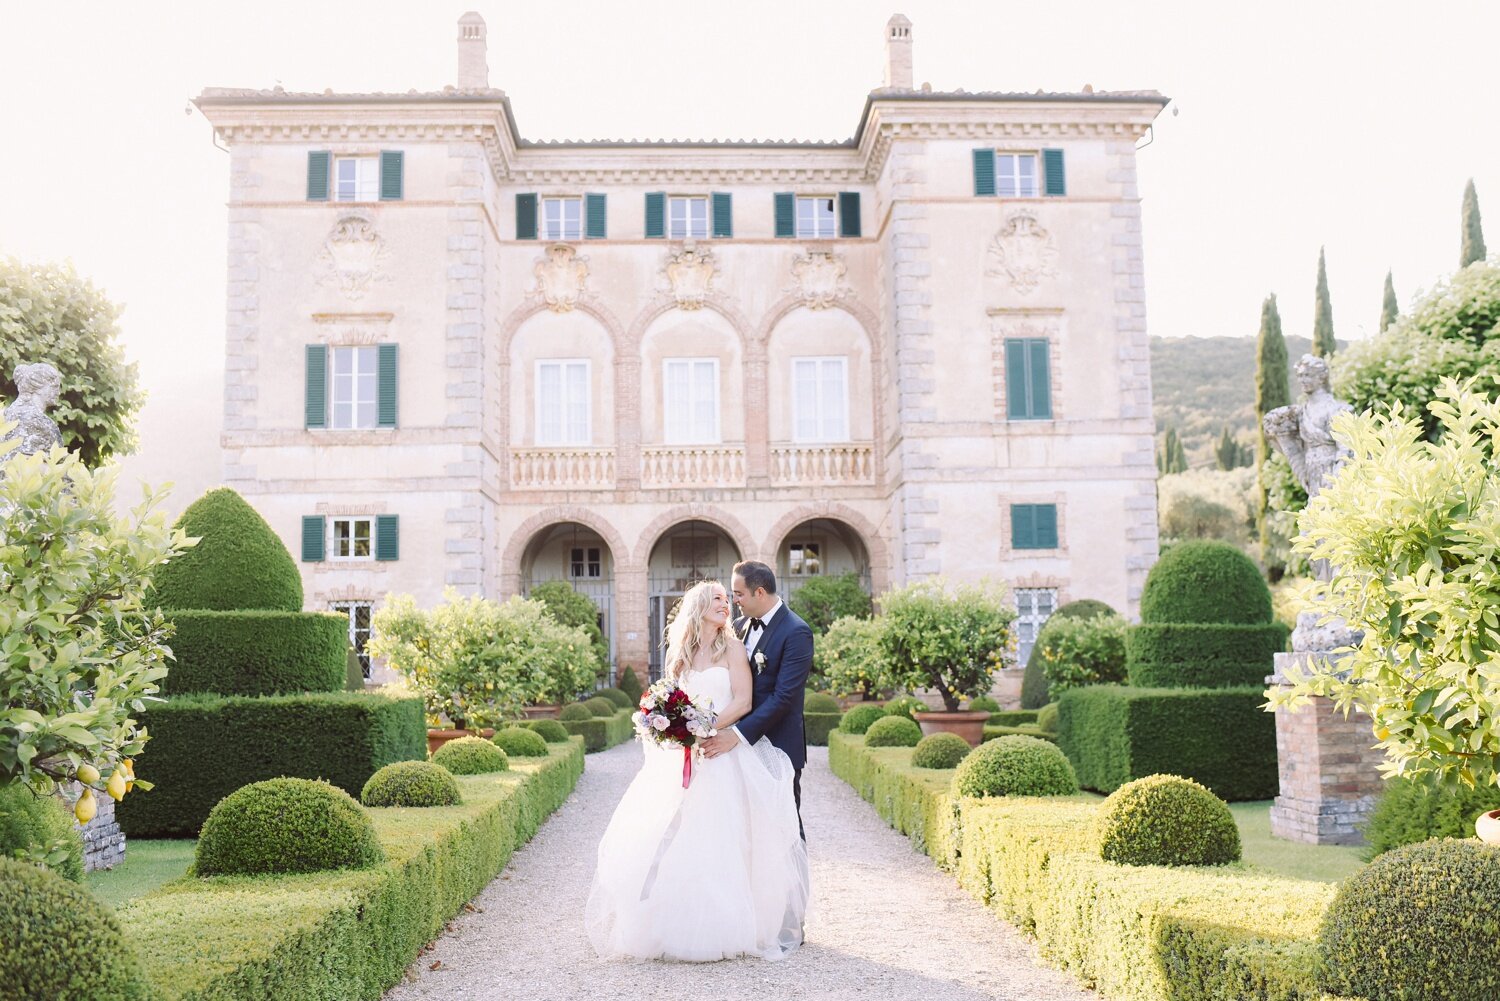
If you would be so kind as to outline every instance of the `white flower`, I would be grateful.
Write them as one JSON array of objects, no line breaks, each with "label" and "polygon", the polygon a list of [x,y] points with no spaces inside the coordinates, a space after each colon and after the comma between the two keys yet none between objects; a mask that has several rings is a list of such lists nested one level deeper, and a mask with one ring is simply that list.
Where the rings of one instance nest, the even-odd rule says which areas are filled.
[{"label": "white flower", "polygon": [[665,716],[655,716],[651,718],[651,724],[657,731],[664,731],[670,726],[670,722]]},{"label": "white flower", "polygon": [[755,655],[755,660],[758,666],[764,667],[766,659],[764,653],[758,650]]}]

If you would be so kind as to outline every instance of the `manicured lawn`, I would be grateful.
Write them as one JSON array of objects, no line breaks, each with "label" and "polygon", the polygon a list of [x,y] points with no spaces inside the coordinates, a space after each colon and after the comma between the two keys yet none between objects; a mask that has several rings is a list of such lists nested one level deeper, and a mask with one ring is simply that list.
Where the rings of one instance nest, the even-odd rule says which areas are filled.
[{"label": "manicured lawn", "polygon": [[1367,864],[1360,857],[1363,849],[1358,847],[1319,846],[1273,838],[1270,828],[1270,801],[1256,801],[1229,805],[1240,831],[1244,861],[1253,867],[1290,877],[1326,882],[1339,882]]},{"label": "manicured lawn", "polygon": [[116,907],[183,875],[193,859],[196,843],[194,839],[161,840],[143,839],[128,839],[125,862],[110,870],[93,872],[86,875],[85,884],[100,899]]}]

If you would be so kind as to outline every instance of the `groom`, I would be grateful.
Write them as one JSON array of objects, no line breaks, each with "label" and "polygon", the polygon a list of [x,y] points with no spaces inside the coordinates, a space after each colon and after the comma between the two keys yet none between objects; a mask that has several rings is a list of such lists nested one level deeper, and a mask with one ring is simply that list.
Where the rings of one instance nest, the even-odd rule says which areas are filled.
[{"label": "groom", "polygon": [[813,634],[807,623],[785,606],[776,593],[776,578],[769,565],[747,560],[733,567],[732,594],[744,615],[733,622],[734,630],[744,643],[754,677],[751,712],[729,728],[702,743],[704,754],[711,758],[732,749],[740,740],[752,746],[762,735],[789,757],[794,768],[793,791],[801,829],[800,804],[800,777],[807,757],[803,715],[804,689],[812,664]]}]

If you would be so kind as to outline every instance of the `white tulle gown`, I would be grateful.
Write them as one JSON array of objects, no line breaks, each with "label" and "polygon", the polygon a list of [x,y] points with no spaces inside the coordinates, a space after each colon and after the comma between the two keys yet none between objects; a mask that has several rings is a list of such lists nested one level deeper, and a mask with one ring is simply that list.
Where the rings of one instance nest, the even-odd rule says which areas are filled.
[{"label": "white tulle gown", "polygon": [[[682,788],[682,751],[643,742],[643,764],[618,805],[598,848],[597,868],[585,912],[585,929],[601,958],[711,961],[748,955],[770,960],[783,959],[800,945],[809,892],[808,864],[793,797],[793,769],[787,756],[763,738],[754,747],[741,743],[716,759],[695,758],[690,788]],[[722,707],[731,700],[729,669],[716,666],[690,673],[678,683],[695,700],[706,696]]]}]

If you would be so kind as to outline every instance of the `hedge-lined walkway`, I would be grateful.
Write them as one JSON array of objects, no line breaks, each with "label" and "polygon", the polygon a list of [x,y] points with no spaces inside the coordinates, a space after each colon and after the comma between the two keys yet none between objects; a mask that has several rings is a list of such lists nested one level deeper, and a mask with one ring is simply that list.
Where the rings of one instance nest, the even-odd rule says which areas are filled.
[{"label": "hedge-lined walkway", "polygon": [[825,748],[814,748],[804,778],[804,817],[810,845],[814,899],[807,923],[808,943],[784,963],[745,960],[704,965],[602,963],[593,955],[582,929],[582,914],[594,865],[594,851],[613,810],[639,763],[640,750],[633,742],[590,757],[575,793],[475,902],[478,912],[464,915],[408,971],[407,982],[388,992],[387,1000],[541,996],[564,1001],[680,996],[836,999],[916,998],[925,1001],[1045,1001],[1094,999],[1063,973],[1039,966],[1028,943],[966,894],[829,771]]}]

